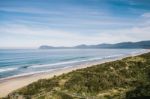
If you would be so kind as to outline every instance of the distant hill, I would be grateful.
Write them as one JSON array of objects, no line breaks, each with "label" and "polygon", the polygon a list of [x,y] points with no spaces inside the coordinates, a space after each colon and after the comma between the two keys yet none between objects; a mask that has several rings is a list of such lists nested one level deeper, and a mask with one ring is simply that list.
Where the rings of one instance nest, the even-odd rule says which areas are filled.
[{"label": "distant hill", "polygon": [[79,45],[72,47],[56,47],[44,45],[40,46],[39,49],[62,49],[77,48],[85,49],[92,48],[130,48],[128,49],[133,48],[143,48],[147,49],[150,48],[150,39],[149,41],[145,41],[135,42],[124,42],[113,44],[105,44],[91,45],[84,45],[86,44]]}]

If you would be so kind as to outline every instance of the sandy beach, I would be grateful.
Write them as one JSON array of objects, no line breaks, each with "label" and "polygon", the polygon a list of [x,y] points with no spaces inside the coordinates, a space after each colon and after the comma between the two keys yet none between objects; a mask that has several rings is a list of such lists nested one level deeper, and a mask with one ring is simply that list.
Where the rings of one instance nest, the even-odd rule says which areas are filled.
[{"label": "sandy beach", "polygon": [[145,53],[149,52],[150,51],[145,51],[147,52],[144,52],[133,54],[128,55],[119,57],[118,58],[108,59],[104,59],[99,61],[87,62],[79,65],[68,67],[69,68],[59,69],[51,72],[41,73],[35,74],[22,76],[14,77],[3,79],[0,80],[0,97],[4,97],[8,95],[11,92],[18,89],[23,87],[27,85],[40,79],[47,79],[53,77],[55,75],[57,76],[62,74],[65,73],[71,72],[73,70],[84,68],[88,67],[93,65],[100,64],[107,62],[118,60],[119,60],[126,57],[139,55]]}]

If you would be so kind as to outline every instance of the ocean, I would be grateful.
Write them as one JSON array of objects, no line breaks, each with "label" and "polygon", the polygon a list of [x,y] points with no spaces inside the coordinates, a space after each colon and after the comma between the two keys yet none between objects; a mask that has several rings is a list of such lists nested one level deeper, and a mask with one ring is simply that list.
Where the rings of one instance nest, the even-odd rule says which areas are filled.
[{"label": "ocean", "polygon": [[55,70],[60,69],[67,68],[72,66],[76,66],[76,64],[81,64],[87,62],[98,61],[100,60],[114,58],[132,54],[140,53],[146,51],[143,49],[52,49],[48,50],[32,49],[0,49],[0,79],[11,77],[26,75],[27,75],[44,72],[51,72]]}]

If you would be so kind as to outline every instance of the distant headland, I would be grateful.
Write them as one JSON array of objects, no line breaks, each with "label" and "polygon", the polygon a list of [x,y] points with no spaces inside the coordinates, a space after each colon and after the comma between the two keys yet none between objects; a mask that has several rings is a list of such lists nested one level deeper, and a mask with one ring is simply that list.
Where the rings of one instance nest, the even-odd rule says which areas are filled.
[{"label": "distant headland", "polygon": [[67,47],[63,46],[57,47],[45,45],[42,45],[38,48],[41,49],[73,49],[71,48],[75,49],[80,48],[78,49],[83,49],[98,48],[112,48],[113,50],[113,48],[128,49],[140,48],[149,49],[150,47],[150,40],[145,41],[133,42],[124,42],[113,44],[108,44],[106,43],[94,45],[89,45],[83,44],[71,47]]}]

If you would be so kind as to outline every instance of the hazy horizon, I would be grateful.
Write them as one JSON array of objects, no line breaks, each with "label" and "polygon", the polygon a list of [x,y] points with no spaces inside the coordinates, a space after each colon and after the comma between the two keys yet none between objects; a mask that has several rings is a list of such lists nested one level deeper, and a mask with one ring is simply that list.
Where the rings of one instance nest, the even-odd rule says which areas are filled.
[{"label": "hazy horizon", "polygon": [[74,46],[82,44],[93,45],[104,43],[115,43],[126,42],[130,41],[133,42],[146,40],[150,40],[150,1],[148,0],[45,0],[45,2],[42,0],[1,0],[0,3],[0,48],[37,48],[41,45],[60,46]]},{"label": "hazy horizon", "polygon": [[[76,45],[68,46],[60,45],[62,46],[56,45],[53,46],[48,44],[43,44],[43,45],[39,45],[35,47],[0,47],[0,49],[39,49],[40,47],[41,46],[46,46],[59,47],[73,47],[81,45],[87,45],[87,46],[91,44],[80,44]],[[115,44],[119,43],[132,42],[133,43],[138,42],[142,42],[140,41],[124,41],[126,42],[122,42],[110,43],[102,43],[92,44],[90,45],[94,45],[105,44]],[[150,41],[150,40],[143,40],[146,41]]]}]

